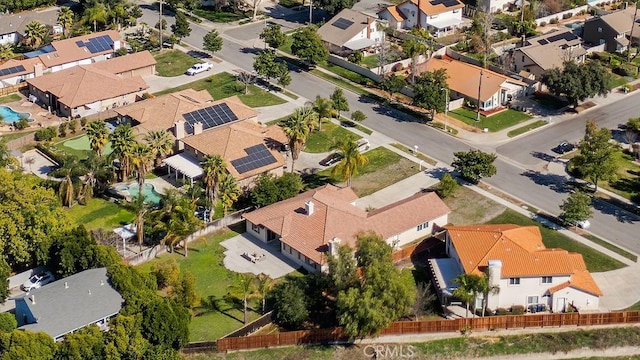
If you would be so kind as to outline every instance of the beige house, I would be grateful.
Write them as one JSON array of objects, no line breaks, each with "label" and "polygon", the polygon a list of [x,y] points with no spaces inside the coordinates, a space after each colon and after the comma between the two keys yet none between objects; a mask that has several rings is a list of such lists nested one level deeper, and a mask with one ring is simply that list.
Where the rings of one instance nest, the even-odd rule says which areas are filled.
[{"label": "beige house", "polygon": [[563,68],[563,63],[567,61],[573,61],[577,63],[583,63],[587,52],[583,46],[580,38],[569,30],[560,30],[547,33],[543,35],[527,39],[524,46],[517,48],[513,50],[513,63],[515,72],[525,71],[534,75],[536,80],[541,80],[545,72],[554,68]]},{"label": "beige house", "polygon": [[380,25],[379,20],[350,9],[344,9],[318,29],[318,35],[321,37],[329,51],[334,54],[345,56],[355,51],[365,51],[375,46],[383,40],[384,36],[384,31]]},{"label": "beige house", "polygon": [[464,5],[460,0],[407,0],[397,5],[389,6],[378,13],[379,18],[388,21],[390,27],[398,30],[419,27],[428,30],[436,37],[444,36],[449,34],[459,27],[462,21],[462,12]]},{"label": "beige house", "polygon": [[279,241],[282,254],[310,271],[325,271],[327,264],[326,259],[328,255],[336,253],[338,245],[345,245],[355,249],[357,233],[372,231],[382,236],[394,249],[419,239],[423,239],[439,229],[447,223],[450,210],[434,192],[422,192],[379,209],[368,212],[355,206],[354,202],[358,198],[351,188],[339,188],[332,185],[325,186],[305,192],[295,197],[264,207],[243,215],[246,220],[246,232],[264,242]]}]

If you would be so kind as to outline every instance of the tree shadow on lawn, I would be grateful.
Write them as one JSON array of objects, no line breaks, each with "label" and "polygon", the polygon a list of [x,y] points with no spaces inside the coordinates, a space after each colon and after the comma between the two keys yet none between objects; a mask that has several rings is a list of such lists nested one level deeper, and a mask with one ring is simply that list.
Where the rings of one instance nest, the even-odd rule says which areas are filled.
[{"label": "tree shadow on lawn", "polygon": [[567,178],[565,176],[554,174],[544,174],[538,171],[529,170],[521,174],[522,175],[527,177],[535,183],[549,188],[557,193],[566,193],[571,192],[572,188],[567,182]]},{"label": "tree shadow on lawn", "polygon": [[[232,319],[242,323],[243,320],[231,314],[230,311],[235,310],[243,311],[242,301],[238,299],[235,299],[239,301],[233,301],[230,297],[226,296],[221,298],[211,295],[206,298],[201,300],[201,306],[196,308],[196,317],[202,316],[212,312],[217,312],[227,316]],[[230,305],[229,300],[232,300]]]},{"label": "tree shadow on lawn", "polygon": [[396,106],[402,106],[400,105],[394,105],[394,103],[382,103],[379,101],[384,99],[375,99],[369,96],[364,95],[360,95],[359,100],[357,100],[361,103],[368,104],[375,104],[373,109],[377,114],[386,116],[394,118],[397,122],[412,122],[425,123],[426,121],[415,116],[409,114],[396,108]]}]

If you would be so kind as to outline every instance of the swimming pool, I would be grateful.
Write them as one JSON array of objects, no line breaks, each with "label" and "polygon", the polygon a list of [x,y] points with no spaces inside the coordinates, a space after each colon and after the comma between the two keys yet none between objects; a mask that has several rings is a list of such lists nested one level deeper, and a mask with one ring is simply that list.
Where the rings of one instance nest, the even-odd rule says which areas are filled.
[{"label": "swimming pool", "polygon": [[30,115],[29,113],[19,113],[15,111],[9,107],[5,106],[0,106],[0,116],[5,123],[14,123],[18,122],[21,118],[25,118],[29,119]]},{"label": "swimming pool", "polygon": [[[145,182],[142,192],[146,203],[156,205],[160,203],[161,199],[161,195],[155,190],[154,185]],[[129,197],[133,199],[137,198],[139,194],[139,185],[136,183],[132,183],[128,185],[119,185],[114,188],[120,195],[125,197],[125,198]]]}]

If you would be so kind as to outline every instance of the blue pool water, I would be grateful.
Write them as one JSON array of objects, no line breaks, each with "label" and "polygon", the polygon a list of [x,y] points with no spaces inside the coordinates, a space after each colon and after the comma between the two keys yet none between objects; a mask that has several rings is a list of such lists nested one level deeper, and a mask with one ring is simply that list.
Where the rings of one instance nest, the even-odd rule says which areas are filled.
[{"label": "blue pool water", "polygon": [[[161,196],[155,189],[153,185],[148,183],[144,183],[143,190],[142,192],[146,203],[157,205],[161,202]],[[127,191],[133,198],[137,198],[139,193],[139,187],[137,183],[134,183],[127,186],[125,185],[118,187],[117,190],[122,191]]]},{"label": "blue pool water", "polygon": [[4,106],[0,106],[0,116],[5,123],[14,123],[18,122],[21,118],[29,118],[30,113],[19,113],[8,107]]}]

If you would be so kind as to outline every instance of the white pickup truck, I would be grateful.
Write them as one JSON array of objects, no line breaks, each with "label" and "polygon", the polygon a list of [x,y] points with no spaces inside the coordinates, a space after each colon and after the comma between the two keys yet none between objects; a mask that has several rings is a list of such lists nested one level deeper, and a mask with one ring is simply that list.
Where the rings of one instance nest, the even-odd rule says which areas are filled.
[{"label": "white pickup truck", "polygon": [[196,64],[191,67],[186,71],[186,75],[193,76],[197,74],[202,72],[211,70],[213,66],[211,63],[205,63],[207,62],[203,63]]}]

